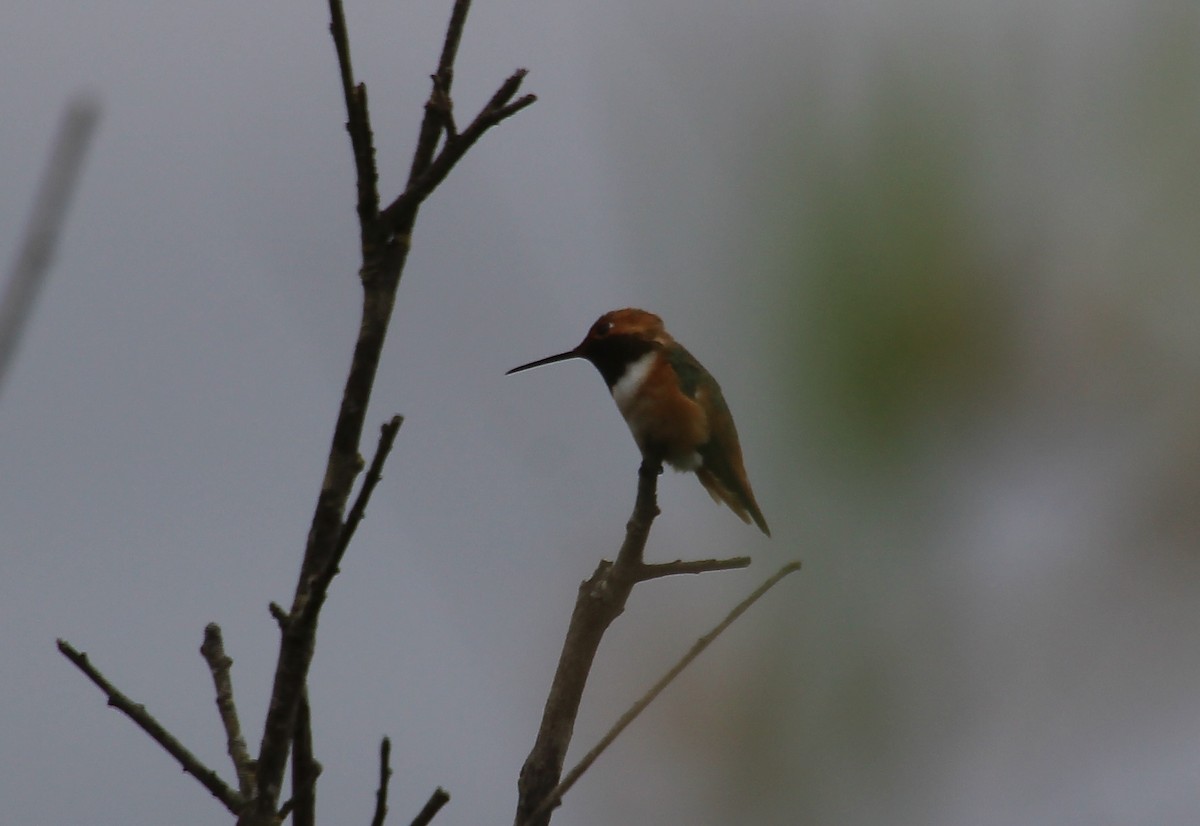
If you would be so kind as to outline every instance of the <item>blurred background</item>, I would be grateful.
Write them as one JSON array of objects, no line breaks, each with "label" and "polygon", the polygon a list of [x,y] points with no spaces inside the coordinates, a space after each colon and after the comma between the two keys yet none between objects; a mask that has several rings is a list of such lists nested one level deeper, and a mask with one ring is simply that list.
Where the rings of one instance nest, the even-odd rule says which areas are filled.
[{"label": "blurred background", "polygon": [[[1200,809],[1200,509],[1200,7],[1189,0],[617,2],[581,4],[515,0],[476,4],[461,50],[454,97],[462,124],[518,65],[540,102],[483,139],[422,211],[364,441],[395,411],[407,416],[389,466],[325,610],[311,682],[322,818],[369,823],[380,735],[393,737],[392,821],[406,823],[439,783],[454,796],[436,823],[511,823],[517,772],[532,742],[578,583],[616,549],[633,500],[638,454],[594,369],[575,362],[506,379],[506,368],[573,346],[602,311],[629,305],[653,309],[721,382],[740,427],[746,465],[775,537],[766,539],[711,502],[691,476],[665,475],[650,559],[752,554],[751,570],[643,584],[604,643],[576,730],[576,760],[685,648],[780,564],[799,556],[805,564],[712,647],[594,766],[555,817],[562,824],[1188,824]],[[278,640],[266,603],[290,599],[359,314],[353,171],[325,3],[8,0],[0,14],[0,253],[12,260],[62,106],[82,90],[104,107],[63,242],[0,398],[0,793],[8,823],[229,823],[221,808],[54,650],[63,636],[228,778],[209,674],[197,652],[205,622],[222,624],[248,740],[257,746]],[[356,71],[369,85],[385,198],[401,185],[451,4],[346,0]]]}]

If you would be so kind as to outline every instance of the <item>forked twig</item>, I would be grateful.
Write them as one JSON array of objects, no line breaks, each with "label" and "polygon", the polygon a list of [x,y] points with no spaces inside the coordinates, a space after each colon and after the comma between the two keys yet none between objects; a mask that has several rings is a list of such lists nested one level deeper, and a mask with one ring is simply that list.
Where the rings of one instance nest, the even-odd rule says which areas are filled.
[{"label": "forked twig", "polygon": [[657,502],[657,480],[662,471],[661,463],[646,458],[639,468],[637,493],[633,512],[626,526],[626,535],[614,562],[602,561],[590,578],[581,585],[534,745],[522,768],[518,783],[519,799],[515,822],[519,826],[546,826],[554,805],[545,803],[560,786],[565,756],[570,743],[582,696],[597,651],[606,630],[622,612],[632,589],[636,583],[668,575],[745,568],[750,558],[648,564],[643,561],[644,551],[652,523],[659,513]]},{"label": "forked twig", "polygon": [[[328,588],[330,582],[337,573],[341,562],[357,528],[364,516],[374,490],[382,478],[382,472],[403,421],[403,417],[395,414],[390,420],[382,425],[379,439],[374,456],[364,479],[358,495],[346,518],[334,552],[314,583],[313,590],[323,590]],[[305,603],[305,610],[312,610],[313,602]]]},{"label": "forked twig", "polygon": [[[380,213],[381,222],[394,232],[403,233],[420,205],[445,179],[453,168],[486,131],[535,102],[537,96],[529,94],[512,101],[528,72],[520,68],[505,81],[463,132],[451,134],[435,157],[437,138],[444,126],[444,119],[448,104],[442,101],[441,91],[436,87],[427,106],[426,123],[434,138],[428,159],[419,167],[415,162],[405,191]],[[423,125],[422,138],[427,126]]]},{"label": "forked twig", "polygon": [[57,644],[59,651],[78,668],[107,695],[109,705],[122,712],[177,760],[185,772],[193,776],[233,814],[238,815],[245,804],[245,799],[221,780],[217,773],[206,766],[173,736],[140,704],[134,702],[112,685],[90,662],[87,655],[76,650],[66,640],[58,639]]},{"label": "forked twig", "polygon": [[653,686],[626,711],[592,749],[563,778],[555,788],[550,791],[529,817],[530,822],[549,813],[582,775],[635,718],[641,714],[676,677],[726,629],[771,588],[786,576],[800,568],[800,562],[792,562],[779,570],[733,609],[728,615],[709,632],[698,640],[671,669],[666,672]]}]

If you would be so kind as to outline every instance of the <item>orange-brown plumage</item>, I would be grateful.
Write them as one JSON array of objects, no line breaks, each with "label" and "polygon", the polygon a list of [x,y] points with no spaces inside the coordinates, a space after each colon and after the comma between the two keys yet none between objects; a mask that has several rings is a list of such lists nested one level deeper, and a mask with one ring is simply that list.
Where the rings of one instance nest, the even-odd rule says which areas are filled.
[{"label": "orange-brown plumage", "polygon": [[698,457],[698,447],[709,440],[710,431],[707,413],[702,405],[682,392],[677,375],[665,358],[654,358],[648,372],[636,393],[631,394],[627,403],[618,402],[618,407],[626,420],[639,447],[644,452],[659,453],[661,458],[682,469],[693,469]]},{"label": "orange-brown plumage", "polygon": [[768,536],[770,531],[754,497],[745,469],[735,425],[717,382],[683,346],[674,341],[657,315],[634,307],[608,312],[594,323],[583,341],[573,350],[513,368],[509,373],[572,358],[584,358],[599,369],[642,454],[649,459],[667,462],[679,470],[692,470],[715,501],[726,503],[745,523],[752,520]]}]

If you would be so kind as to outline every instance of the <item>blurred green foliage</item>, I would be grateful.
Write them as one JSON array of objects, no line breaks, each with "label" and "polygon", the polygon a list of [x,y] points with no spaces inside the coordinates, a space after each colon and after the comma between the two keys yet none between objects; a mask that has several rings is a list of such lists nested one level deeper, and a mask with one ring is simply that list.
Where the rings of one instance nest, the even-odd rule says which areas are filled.
[{"label": "blurred green foliage", "polygon": [[894,81],[881,90],[860,144],[847,152],[843,146],[825,143],[826,157],[805,159],[794,183],[813,209],[797,226],[794,265],[798,277],[788,285],[788,305],[795,316],[789,348],[802,368],[803,392],[814,425],[828,432],[842,460],[855,458],[855,446],[873,460],[902,456],[919,419],[932,408],[966,411],[995,388],[1004,371],[1007,326],[1013,309],[1001,283],[989,277],[988,262],[975,245],[979,217],[972,212],[962,146],[967,139],[949,113],[926,100],[929,91]]}]

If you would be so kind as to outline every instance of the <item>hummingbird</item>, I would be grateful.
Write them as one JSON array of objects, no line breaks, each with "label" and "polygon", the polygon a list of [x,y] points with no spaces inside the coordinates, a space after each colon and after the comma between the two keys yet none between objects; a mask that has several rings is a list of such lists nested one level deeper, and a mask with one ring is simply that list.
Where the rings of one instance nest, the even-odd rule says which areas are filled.
[{"label": "hummingbird", "polygon": [[714,501],[725,504],[747,525],[752,520],[768,537],[771,533],[754,497],[744,466],[735,424],[717,381],[686,349],[668,334],[660,317],[643,309],[629,308],[606,312],[592,325],[583,341],[573,349],[513,368],[506,375],[557,362],[581,358],[597,367],[645,460],[665,462],[680,471],[693,471]]}]

